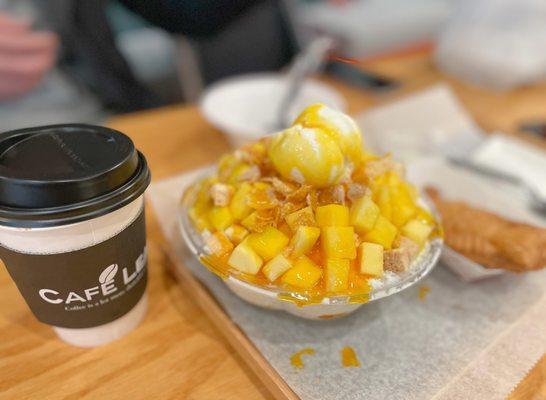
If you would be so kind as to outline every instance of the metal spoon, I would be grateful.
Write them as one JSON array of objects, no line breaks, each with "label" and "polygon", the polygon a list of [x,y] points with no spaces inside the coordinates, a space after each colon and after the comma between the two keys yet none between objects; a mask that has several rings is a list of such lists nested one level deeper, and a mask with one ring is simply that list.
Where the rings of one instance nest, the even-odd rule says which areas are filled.
[{"label": "metal spoon", "polygon": [[297,97],[307,77],[319,71],[325,61],[327,52],[333,48],[334,44],[334,40],[330,37],[322,36],[312,41],[306,49],[297,55],[286,75],[286,90],[281,99],[278,110],[274,128],[275,131],[283,129],[290,124],[288,117],[291,106],[293,102]]},{"label": "metal spoon", "polygon": [[503,181],[517,187],[522,190],[524,190],[529,198],[532,209],[542,214],[546,214],[546,200],[532,187],[519,177],[484,166],[467,159],[454,157],[449,157],[448,159],[450,163],[487,177]]}]

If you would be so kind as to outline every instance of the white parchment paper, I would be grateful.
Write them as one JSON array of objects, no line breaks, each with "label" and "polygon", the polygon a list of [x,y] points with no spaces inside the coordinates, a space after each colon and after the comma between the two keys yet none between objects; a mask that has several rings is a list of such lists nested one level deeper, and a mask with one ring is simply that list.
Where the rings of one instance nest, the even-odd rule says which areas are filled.
[{"label": "white parchment paper", "polygon": [[[219,278],[212,275],[185,251],[178,232],[176,213],[183,187],[195,177],[195,171],[153,184],[147,193],[165,234],[184,262],[212,292],[226,311],[298,395],[303,399],[405,399],[504,399],[546,351],[546,271],[523,275],[506,274],[480,282],[469,284],[463,282],[440,264],[422,283],[431,289],[423,301],[418,298],[419,284],[398,294],[364,306],[357,312],[343,319],[317,322],[299,319],[282,312],[263,310],[247,304],[232,294]],[[361,363],[361,367],[343,368],[340,361],[340,350],[346,346],[353,346]],[[303,357],[304,369],[295,369],[290,363],[290,354],[308,347],[313,348],[317,354]]]}]

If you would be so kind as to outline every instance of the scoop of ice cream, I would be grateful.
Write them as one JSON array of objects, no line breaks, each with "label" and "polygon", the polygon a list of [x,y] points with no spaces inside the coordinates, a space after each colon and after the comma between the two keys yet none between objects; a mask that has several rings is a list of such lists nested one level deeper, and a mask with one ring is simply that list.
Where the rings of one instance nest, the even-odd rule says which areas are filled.
[{"label": "scoop of ice cream", "polygon": [[341,149],[334,139],[320,128],[305,128],[300,125],[296,125],[276,134],[272,138],[268,149],[269,156],[276,170],[286,179],[319,187],[324,187],[338,182],[344,170],[344,159]]},{"label": "scoop of ice cream", "polygon": [[315,104],[308,107],[299,115],[294,124],[298,124],[306,128],[317,128],[322,130],[334,139],[338,144],[343,154],[355,165],[360,161],[362,153],[362,138],[360,130],[352,118],[341,112],[330,108],[322,104]]}]

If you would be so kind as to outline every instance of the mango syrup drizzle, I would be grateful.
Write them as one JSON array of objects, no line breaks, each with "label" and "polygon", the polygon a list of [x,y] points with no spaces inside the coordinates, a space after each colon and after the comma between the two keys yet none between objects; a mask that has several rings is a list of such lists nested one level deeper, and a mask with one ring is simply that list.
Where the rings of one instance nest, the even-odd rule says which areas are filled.
[{"label": "mango syrup drizzle", "polygon": [[303,361],[302,358],[303,355],[313,355],[315,354],[315,350],[311,348],[305,348],[295,353],[290,356],[290,361],[291,365],[295,367],[300,369],[304,367]]},{"label": "mango syrup drizzle", "polygon": [[418,296],[419,300],[424,301],[430,289],[429,287],[425,285],[421,285],[419,288]]},{"label": "mango syrup drizzle", "polygon": [[370,298],[369,294],[373,288],[369,282],[372,277],[364,276],[358,273],[356,263],[351,266],[349,285],[348,289],[342,293],[328,292],[324,290],[323,277],[318,285],[314,288],[309,290],[304,290],[294,287],[276,285],[275,282],[271,283],[267,279],[261,272],[255,275],[245,274],[233,269],[228,266],[226,257],[217,257],[213,255],[202,255],[199,260],[212,272],[224,280],[231,276],[244,282],[264,288],[269,288],[281,291],[277,295],[278,299],[293,303],[299,307],[314,304],[319,304],[326,298],[340,296],[347,297],[348,304],[359,304],[368,302]]},{"label": "mango syrup drizzle", "polygon": [[341,354],[341,360],[343,367],[360,367],[360,363],[357,357],[356,353],[352,347],[347,346],[342,349]]}]

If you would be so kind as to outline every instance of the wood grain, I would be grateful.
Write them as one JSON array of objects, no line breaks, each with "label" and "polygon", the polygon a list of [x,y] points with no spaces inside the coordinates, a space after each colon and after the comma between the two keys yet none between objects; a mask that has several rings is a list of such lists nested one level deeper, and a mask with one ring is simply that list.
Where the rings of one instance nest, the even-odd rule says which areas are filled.
[{"label": "wood grain", "polygon": [[[167,271],[171,264],[163,250],[166,245],[152,212],[147,208],[149,255],[149,311],[143,324],[128,336],[112,344],[91,350],[73,348],[60,342],[50,328],[35,321],[4,268],[0,268],[0,399],[269,399],[272,395],[204,313],[189,289],[180,288]],[[401,80],[405,84],[393,93],[367,94],[334,81],[328,81],[345,95],[353,113],[385,102],[440,81],[449,83],[464,105],[483,128],[514,133],[518,124],[526,119],[546,119],[546,84],[504,93],[494,93],[459,83],[438,73],[427,55],[416,55],[402,58],[376,61],[366,67]],[[128,133],[148,159],[154,179],[160,179],[179,172],[211,163],[228,148],[225,138],[202,119],[195,107],[179,106],[114,118],[109,125]],[[546,357],[543,358],[511,394],[511,400],[546,399]]]},{"label": "wood grain", "polygon": [[171,246],[167,246],[164,250],[169,255],[171,262],[169,269],[174,276],[181,287],[203,310],[206,310],[208,317],[229,342],[238,352],[248,365],[254,369],[258,377],[276,399],[281,400],[298,400],[298,397],[267,360],[258,350],[236,324],[232,321],[205,286],[200,283],[186,267]]}]

